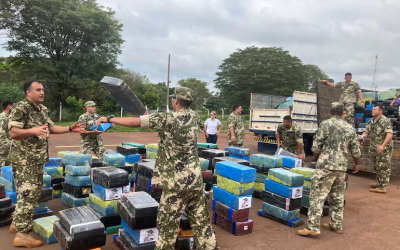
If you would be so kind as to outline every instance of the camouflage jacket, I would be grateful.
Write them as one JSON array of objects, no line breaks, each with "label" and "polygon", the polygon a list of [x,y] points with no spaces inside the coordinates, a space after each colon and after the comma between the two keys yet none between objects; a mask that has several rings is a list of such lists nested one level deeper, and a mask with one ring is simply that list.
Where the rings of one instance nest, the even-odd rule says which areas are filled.
[{"label": "camouflage jacket", "polygon": [[11,139],[10,134],[8,128],[8,115],[4,112],[3,111],[0,115],[0,154],[3,155],[8,154],[11,144]]},{"label": "camouflage jacket", "polygon": [[227,135],[228,145],[231,141],[231,136],[230,127],[234,127],[234,135],[236,139],[237,140],[233,143],[236,144],[243,144],[245,136],[245,131],[243,122],[240,115],[236,115],[236,114],[232,112],[229,116],[227,120],[228,126],[228,131]]},{"label": "camouflage jacket", "polygon": [[331,170],[346,171],[348,166],[349,153],[355,158],[361,157],[361,153],[356,134],[353,127],[350,125],[340,117],[333,117],[330,119],[325,121],[315,134],[312,149],[313,152],[319,154],[319,157],[316,165],[316,169],[324,169]]},{"label": "camouflage jacket", "polygon": [[341,91],[340,102],[345,103],[355,103],[357,100],[357,96],[358,92],[361,92],[361,90],[359,86],[356,82],[353,81],[349,83],[345,82],[340,82],[335,85],[335,87],[339,89]]},{"label": "camouflage jacket", "polygon": [[[32,164],[42,164],[48,161],[48,149],[49,137],[43,139],[37,135],[33,135],[26,139],[20,140],[12,140],[10,151],[8,158],[9,162],[23,165]],[[50,117],[49,111],[45,106],[41,104],[37,106],[26,99],[24,99],[14,105],[9,116],[9,131],[14,127],[22,129],[29,129],[49,124],[49,130],[54,124]]]},{"label": "camouflage jacket", "polygon": [[285,128],[281,123],[278,127],[276,132],[281,136],[282,142],[282,147],[284,148],[297,147],[298,143],[303,143],[303,136],[301,130],[296,124],[291,124],[293,125],[289,128]]},{"label": "camouflage jacket", "polygon": [[[92,128],[95,125],[97,125],[97,120],[101,117],[96,113],[92,116],[87,113],[85,113],[81,115],[78,120],[78,123],[85,123],[85,130],[88,131],[92,131],[91,127]],[[84,142],[92,142],[97,140],[102,137],[99,136],[101,135],[95,134],[91,134],[85,135],[81,134],[81,141]]]},{"label": "camouflage jacket", "polygon": [[165,190],[174,190],[178,191],[195,190],[201,190],[203,186],[200,164],[197,149],[197,141],[199,133],[199,127],[203,130],[203,124],[197,112],[190,109],[185,109],[172,113],[157,113],[145,116],[141,116],[141,128],[151,128],[155,130],[159,133],[158,150],[155,168],[152,180],[152,185],[160,186]]},{"label": "camouflage jacket", "polygon": [[[367,132],[370,138],[370,153],[372,150],[374,154],[380,145],[382,145],[385,140],[387,133],[392,133],[393,135],[393,130],[391,122],[388,118],[382,115],[376,122],[372,118],[368,123],[365,132]],[[386,148],[390,151],[393,147],[393,141],[392,140],[387,144]]]}]

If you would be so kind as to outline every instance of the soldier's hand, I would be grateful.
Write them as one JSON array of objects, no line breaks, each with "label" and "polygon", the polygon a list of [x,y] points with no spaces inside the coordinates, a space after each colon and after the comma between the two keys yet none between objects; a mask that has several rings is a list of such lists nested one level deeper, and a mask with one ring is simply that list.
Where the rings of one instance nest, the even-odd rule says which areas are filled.
[{"label": "soldier's hand", "polygon": [[231,140],[232,142],[236,142],[236,137],[235,136],[231,136]]},{"label": "soldier's hand", "polygon": [[394,102],[393,101],[390,105],[392,108],[394,103]]},{"label": "soldier's hand", "polygon": [[385,148],[383,146],[379,146],[377,149],[377,153],[380,154],[384,151]]},{"label": "soldier's hand", "polygon": [[49,135],[48,124],[38,127],[32,128],[32,132],[36,135],[40,137],[45,140]]},{"label": "soldier's hand", "polygon": [[101,126],[100,125],[100,123],[106,123],[107,121],[107,117],[100,117],[97,121],[97,127]]},{"label": "soldier's hand", "polygon": [[102,131],[98,131],[97,129],[93,131],[95,134],[100,134],[104,132]]},{"label": "soldier's hand", "polygon": [[354,169],[353,167],[354,171],[353,174],[354,174],[358,172],[359,172],[359,166],[355,164],[353,164]]},{"label": "soldier's hand", "polygon": [[365,103],[361,103],[361,107],[364,108],[365,108]]},{"label": "soldier's hand", "polygon": [[298,154],[298,158],[300,159],[304,159],[303,155],[302,154]]},{"label": "soldier's hand", "polygon": [[80,123],[76,122],[72,125],[71,126],[72,131],[76,132],[80,132],[80,131],[85,129],[85,123]]},{"label": "soldier's hand", "polygon": [[280,148],[281,146],[281,144],[279,143],[277,143],[277,148]]}]

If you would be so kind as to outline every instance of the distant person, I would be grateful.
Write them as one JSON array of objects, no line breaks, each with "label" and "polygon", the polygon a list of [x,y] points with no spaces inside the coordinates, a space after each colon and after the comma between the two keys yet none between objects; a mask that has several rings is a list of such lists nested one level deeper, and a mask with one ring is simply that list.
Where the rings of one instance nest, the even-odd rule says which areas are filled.
[{"label": "distant person", "polygon": [[276,133],[277,147],[280,148],[282,147],[285,150],[296,155],[300,159],[304,160],[305,156],[303,140],[303,135],[301,129],[297,125],[293,124],[292,118],[288,115],[283,118],[283,123],[278,126]]},{"label": "distant person", "polygon": [[340,101],[344,104],[344,108],[347,112],[346,119],[347,122],[354,127],[355,117],[355,104],[357,100],[357,94],[361,102],[361,107],[365,108],[365,104],[364,102],[362,93],[358,83],[354,81],[352,81],[352,74],[350,73],[346,73],[345,76],[345,82],[340,82],[335,85],[335,84],[330,82],[326,80],[321,80],[321,82],[323,82],[332,87],[338,88],[341,92]]},{"label": "distant person", "polygon": [[[221,122],[216,118],[216,112],[214,111],[212,111],[209,118],[204,123],[206,131],[206,139],[207,143],[210,143],[217,144],[218,135],[221,131],[223,126]],[[218,130],[217,131],[218,126],[220,126]]]},{"label": "distant person", "polygon": [[390,105],[392,108],[393,106],[395,101],[400,98],[400,89],[397,89],[396,92],[395,96]]},{"label": "distant person", "polygon": [[0,167],[9,165],[7,159],[11,144],[11,140],[10,133],[8,127],[8,117],[10,113],[12,107],[14,103],[14,101],[8,100],[4,100],[2,104],[3,111],[0,115]]},{"label": "distant person", "polygon": [[244,125],[240,115],[241,115],[242,107],[239,105],[234,105],[233,107],[233,111],[229,116],[227,120],[228,125],[228,129],[227,138],[228,146],[239,147],[244,147],[245,131]]}]

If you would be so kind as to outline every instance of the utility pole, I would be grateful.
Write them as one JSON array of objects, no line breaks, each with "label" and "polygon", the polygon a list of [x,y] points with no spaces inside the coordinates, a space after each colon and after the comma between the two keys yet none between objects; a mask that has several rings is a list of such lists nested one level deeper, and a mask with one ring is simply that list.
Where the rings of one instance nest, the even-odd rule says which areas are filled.
[{"label": "utility pole", "polygon": [[167,90],[166,105],[166,110],[168,114],[169,111],[169,92],[170,76],[170,55],[169,53],[168,62],[168,71],[167,86]]},{"label": "utility pole", "polygon": [[378,55],[376,55],[375,60],[375,65],[373,78],[372,85],[372,90],[375,90],[376,92],[378,81],[379,81],[378,66]]}]

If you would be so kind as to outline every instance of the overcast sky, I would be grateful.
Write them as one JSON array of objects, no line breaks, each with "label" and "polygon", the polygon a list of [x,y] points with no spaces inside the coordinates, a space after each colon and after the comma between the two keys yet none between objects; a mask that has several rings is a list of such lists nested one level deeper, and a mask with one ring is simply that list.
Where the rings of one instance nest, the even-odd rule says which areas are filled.
[{"label": "overcast sky", "polygon": [[[101,0],[100,3],[112,8],[123,25],[124,50],[119,59],[123,65],[148,76],[152,83],[167,80],[167,66],[168,54],[171,54],[171,80],[173,85],[182,78],[194,77],[209,83],[209,87],[213,89],[215,75],[222,60],[226,58],[238,48],[243,48],[254,45],[259,47],[268,46],[282,47],[306,63],[316,64],[337,82],[343,80],[345,72],[353,72],[353,78],[364,88],[371,89],[376,54],[379,56],[379,75],[378,90],[400,87],[396,80],[400,78],[400,29],[399,25],[400,1],[395,0],[268,0],[108,0]],[[0,49],[0,57],[11,53]]]}]

